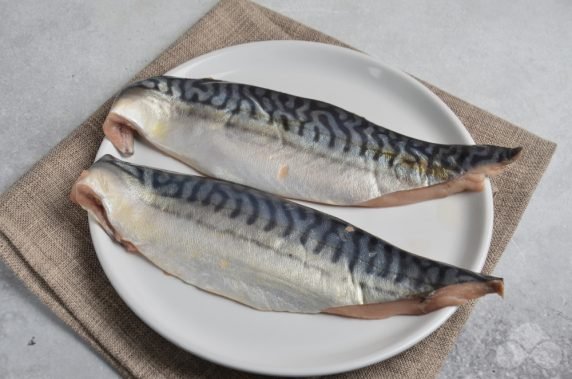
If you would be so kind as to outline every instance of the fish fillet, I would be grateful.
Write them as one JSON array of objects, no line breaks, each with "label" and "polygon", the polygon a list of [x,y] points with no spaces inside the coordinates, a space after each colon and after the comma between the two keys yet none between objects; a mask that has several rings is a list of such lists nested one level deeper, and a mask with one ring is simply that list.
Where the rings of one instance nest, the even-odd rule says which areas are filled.
[{"label": "fish fillet", "polygon": [[375,124],[362,117],[330,104],[249,85],[210,79],[187,79],[162,76],[140,81],[125,88],[117,97],[103,126],[106,136],[123,155],[132,155],[134,134],[138,134],[163,152],[180,160],[206,175],[245,185],[290,198],[336,205],[377,207],[398,205],[447,196],[456,192],[482,190],[485,177],[496,174],[518,157],[522,148],[509,148],[487,145],[447,145],[431,143],[402,135]]},{"label": "fish fillet", "polygon": [[406,252],[348,223],[315,210],[251,188],[210,178],[178,174],[128,163],[106,155],[80,176],[71,191],[71,199],[89,212],[110,236],[130,251],[138,252],[162,270],[192,285],[260,310],[306,313],[328,313],[351,317],[374,319],[406,314],[423,314],[451,305],[458,305],[486,294],[504,292],[502,279],[473,272]]}]

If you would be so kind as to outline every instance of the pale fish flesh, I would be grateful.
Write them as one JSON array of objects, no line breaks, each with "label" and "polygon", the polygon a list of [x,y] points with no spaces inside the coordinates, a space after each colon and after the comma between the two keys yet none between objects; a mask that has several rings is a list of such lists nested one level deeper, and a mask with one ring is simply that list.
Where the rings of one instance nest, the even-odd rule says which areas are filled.
[{"label": "pale fish flesh", "polygon": [[251,188],[210,178],[178,174],[128,163],[106,155],[81,175],[72,189],[71,198],[89,212],[109,235],[132,252],[138,252],[165,272],[204,290],[221,295],[260,310],[311,313],[325,312],[351,317],[376,319],[405,314],[423,314],[451,305],[459,305],[489,293],[503,294],[503,279],[477,273],[409,253],[341,220],[315,210]]},{"label": "pale fish flesh", "polygon": [[249,85],[210,79],[187,79],[162,76],[141,81],[128,86],[118,95],[103,126],[105,134],[123,155],[133,154],[133,136],[137,133],[157,148],[189,165],[205,175],[238,183],[290,198],[337,205],[388,206],[411,203],[434,198],[444,197],[457,192],[482,190],[485,177],[499,172],[518,157],[522,148],[509,148],[487,145],[447,145],[430,143],[396,133],[348,111],[327,103]]}]

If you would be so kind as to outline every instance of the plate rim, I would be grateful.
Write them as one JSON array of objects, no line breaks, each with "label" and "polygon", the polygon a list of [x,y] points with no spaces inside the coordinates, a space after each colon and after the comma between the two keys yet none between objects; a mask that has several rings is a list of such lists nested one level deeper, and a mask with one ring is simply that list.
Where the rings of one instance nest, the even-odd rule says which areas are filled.
[{"label": "plate rim", "polygon": [[[374,353],[355,359],[325,366],[316,366],[311,369],[307,367],[300,369],[274,365],[270,368],[266,367],[252,367],[242,364],[239,360],[229,361],[215,354],[203,353],[198,345],[192,342],[185,347],[175,338],[161,330],[160,326],[141,309],[131,303],[130,297],[121,285],[116,284],[114,276],[110,272],[106,261],[102,256],[97,239],[93,237],[95,228],[99,228],[98,223],[89,216],[89,227],[96,254],[106,276],[115,290],[130,309],[149,327],[163,337],[180,348],[199,357],[223,366],[248,372],[269,375],[293,376],[326,375],[345,372],[365,367],[388,359],[401,353],[422,341],[444,324],[456,311],[459,307],[448,307],[440,310],[441,316],[435,320],[431,320],[423,330],[384,354]],[[202,63],[208,59],[240,50],[252,48],[304,48],[328,50],[366,60],[370,63],[390,72],[413,85],[425,95],[435,106],[439,107],[456,126],[466,144],[471,144],[475,143],[468,131],[453,111],[433,92],[414,77],[366,54],[352,49],[318,42],[291,40],[272,40],[251,42],[235,45],[212,51],[184,62],[168,71],[163,75],[168,75],[180,70],[188,70],[194,65]],[[487,178],[483,193],[485,198],[483,211],[486,224],[483,228],[483,234],[479,240],[484,241],[482,248],[485,254],[479,254],[480,258],[471,269],[480,271],[484,266],[490,246],[492,237],[494,212],[493,205],[492,188]],[[99,159],[102,150],[108,141],[104,138],[96,155],[95,160]]]}]

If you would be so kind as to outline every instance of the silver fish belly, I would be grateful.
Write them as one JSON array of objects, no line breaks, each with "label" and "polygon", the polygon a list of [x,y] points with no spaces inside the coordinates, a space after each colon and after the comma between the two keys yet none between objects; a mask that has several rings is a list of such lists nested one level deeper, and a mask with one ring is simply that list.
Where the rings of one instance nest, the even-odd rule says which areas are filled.
[{"label": "silver fish belly", "polygon": [[[486,145],[445,145],[430,143],[401,135],[336,106],[319,101],[295,96],[259,87],[210,79],[186,79],[163,76],[152,78],[130,85],[119,94],[103,126],[105,134],[122,153],[128,155],[133,152],[133,134],[137,133],[162,151],[184,162],[206,175],[246,185],[286,197],[337,205],[385,206],[409,203],[442,196],[461,191],[482,189],[485,176],[494,174],[518,157],[520,150]],[[443,185],[455,181],[454,185]]]},{"label": "silver fish belly", "polygon": [[71,198],[87,210],[113,238],[132,251],[137,251],[164,271],[204,290],[221,295],[260,310],[308,313],[328,312],[352,317],[381,318],[399,314],[421,314],[494,292],[502,293],[502,280],[431,260],[409,253],[341,220],[312,209],[248,187],[209,178],[182,175],[127,163],[107,155],[99,160],[79,178],[72,190]]}]

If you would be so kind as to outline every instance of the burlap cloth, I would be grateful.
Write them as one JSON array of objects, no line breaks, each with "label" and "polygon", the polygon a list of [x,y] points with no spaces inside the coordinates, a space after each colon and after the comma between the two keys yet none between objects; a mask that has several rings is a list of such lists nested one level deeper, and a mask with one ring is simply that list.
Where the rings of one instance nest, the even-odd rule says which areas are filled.
[{"label": "burlap cloth", "polygon": [[[215,365],[178,348],[161,337],[140,321],[120,299],[106,278],[95,255],[88,230],[86,213],[67,199],[70,187],[82,170],[90,166],[102,139],[101,126],[110,104],[109,100],[0,197],[0,255],[23,282],[65,322],[125,377],[161,378],[166,377],[206,377],[237,378],[251,375]],[[465,125],[477,143],[525,147],[523,157],[494,181],[497,191],[494,199],[495,221],[491,247],[484,271],[491,272],[516,228],[520,218],[555,149],[555,145],[459,99],[433,86],[425,84],[452,109]],[[194,57],[226,46],[260,40],[297,39],[343,45],[332,38],[246,0],[226,0],[221,2],[140,73],[135,78],[142,78],[163,73]],[[460,308],[441,328],[409,350],[387,361],[339,376],[361,378],[408,378],[436,376],[471,310],[469,305]]]}]

